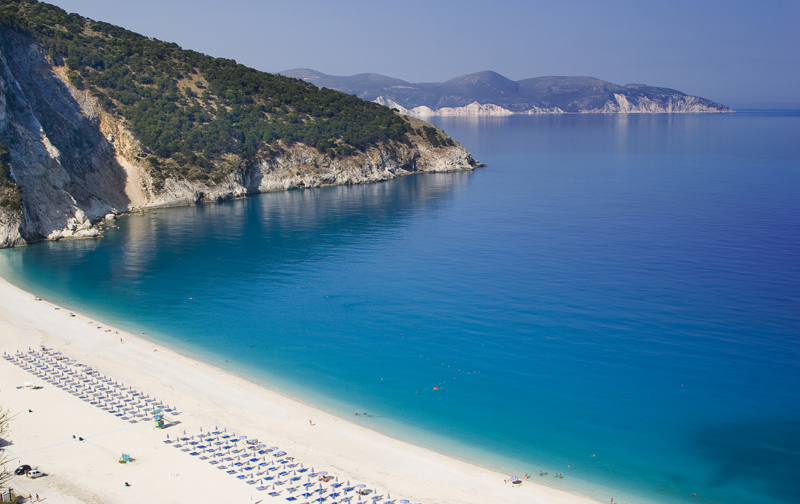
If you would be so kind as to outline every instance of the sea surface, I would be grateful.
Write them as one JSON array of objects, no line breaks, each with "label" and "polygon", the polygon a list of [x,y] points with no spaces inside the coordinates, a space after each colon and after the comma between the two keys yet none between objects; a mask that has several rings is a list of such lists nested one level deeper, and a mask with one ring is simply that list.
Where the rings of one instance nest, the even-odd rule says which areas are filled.
[{"label": "sea surface", "polygon": [[378,431],[484,466],[597,498],[602,502],[694,502],[693,492],[706,503],[800,503],[800,149],[800,112],[747,111],[726,115],[581,115],[491,118],[438,118],[434,120],[488,166],[466,173],[417,175],[377,184],[292,191],[194,207],[165,209],[123,218],[102,239],[41,244],[0,252],[0,274],[29,291],[119,326]]}]

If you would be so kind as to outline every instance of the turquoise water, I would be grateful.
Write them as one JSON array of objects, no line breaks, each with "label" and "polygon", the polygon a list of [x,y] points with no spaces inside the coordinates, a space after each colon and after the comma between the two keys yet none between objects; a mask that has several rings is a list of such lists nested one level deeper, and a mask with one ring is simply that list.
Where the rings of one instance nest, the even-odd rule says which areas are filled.
[{"label": "turquoise water", "polygon": [[418,175],[380,184],[273,193],[231,202],[162,210],[123,219],[101,240],[49,243],[0,252],[0,271],[7,278],[43,296],[111,322],[377,430],[510,474],[560,472],[565,479],[544,483],[615,502],[685,502],[694,492],[706,502],[800,502],[800,486],[795,484],[800,459],[800,113],[755,111],[732,115],[562,116],[435,120],[488,166],[470,173]]}]

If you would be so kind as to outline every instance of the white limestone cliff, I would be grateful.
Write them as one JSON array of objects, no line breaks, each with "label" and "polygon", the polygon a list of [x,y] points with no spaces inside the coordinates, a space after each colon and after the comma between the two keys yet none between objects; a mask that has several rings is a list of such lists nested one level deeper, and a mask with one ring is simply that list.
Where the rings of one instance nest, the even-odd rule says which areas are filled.
[{"label": "white limestone cliff", "polygon": [[[576,113],[587,114],[620,114],[643,113],[719,113],[730,112],[729,109],[722,110],[697,97],[686,95],[682,96],[670,97],[664,101],[658,101],[646,96],[629,97],[621,93],[613,93],[614,101],[609,100],[601,107],[582,109]],[[567,112],[558,107],[545,107],[527,104],[524,109],[513,111],[491,103],[481,104],[476,101],[462,107],[442,107],[434,110],[427,106],[419,106],[409,109],[384,96],[379,96],[374,102],[399,110],[400,113],[417,117],[457,116],[470,117],[553,114],[563,114]]]},{"label": "white limestone cliff", "polygon": [[400,113],[417,117],[452,116],[474,117],[481,116],[505,116],[517,114],[533,115],[538,114],[560,114],[564,112],[556,106],[552,108],[533,106],[523,111],[515,112],[494,104],[481,104],[476,101],[462,107],[443,107],[434,110],[426,106],[419,106],[408,109],[404,107],[392,100],[383,96],[380,96],[374,100],[376,103],[397,109]]},{"label": "white limestone cliff", "polygon": [[[105,112],[88,92],[76,89],[68,80],[66,68],[51,63],[40,46],[9,35],[0,53],[0,136],[11,154],[11,176],[22,191],[22,211],[0,207],[0,247],[16,246],[36,241],[97,237],[101,234],[105,222],[119,214],[154,207],[175,206],[240,197],[255,193],[332,185],[377,182],[413,173],[471,170],[478,165],[464,148],[458,144],[434,148],[422,136],[410,135],[411,144],[388,143],[351,156],[332,159],[319,153],[316,149],[299,144],[279,149],[272,155],[249,165],[239,162],[225,179],[218,183],[169,178],[156,185],[146,162],[146,150],[123,121]],[[415,129],[428,124],[408,117]]]}]

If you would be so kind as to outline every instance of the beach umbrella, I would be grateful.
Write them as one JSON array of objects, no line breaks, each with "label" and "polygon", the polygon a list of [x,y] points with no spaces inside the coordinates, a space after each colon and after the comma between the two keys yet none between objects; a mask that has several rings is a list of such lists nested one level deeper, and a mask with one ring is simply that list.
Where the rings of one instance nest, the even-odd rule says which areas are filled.
[{"label": "beach umbrella", "polygon": [[357,483],[356,488],[362,489],[366,488],[366,485],[364,484],[358,484]]},{"label": "beach umbrella", "polygon": [[406,499],[402,499],[398,501],[398,504],[411,504],[409,503],[411,502]]},{"label": "beach umbrella", "polygon": [[321,471],[317,473],[319,476],[325,476],[329,473],[326,471]]},{"label": "beach umbrella", "polygon": [[521,480],[520,479],[518,476],[511,476],[510,479],[511,482],[514,483]]}]

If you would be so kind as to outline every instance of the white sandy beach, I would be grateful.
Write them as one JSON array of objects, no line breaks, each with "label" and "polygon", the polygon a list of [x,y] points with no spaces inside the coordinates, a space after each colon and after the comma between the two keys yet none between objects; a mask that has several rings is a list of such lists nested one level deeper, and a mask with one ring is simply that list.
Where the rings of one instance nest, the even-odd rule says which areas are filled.
[{"label": "white sandy beach", "polygon": [[[97,321],[43,301],[34,301],[34,296],[0,279],[0,352],[12,353],[45,345],[98,370],[102,374],[177,406],[182,413],[174,419],[181,423],[164,430],[156,429],[151,421],[130,424],[40,379],[6,360],[0,358],[0,405],[16,413],[8,438],[9,470],[23,463],[40,468],[48,476],[35,480],[16,476],[9,485],[22,495],[37,494],[47,503],[87,503],[286,502],[286,491],[274,498],[203,461],[162,442],[168,433],[172,439],[184,430],[191,435],[218,426],[281,448],[306,466],[377,490],[377,494],[423,503],[595,503],[590,499],[534,482],[538,474],[517,487],[504,482],[510,475],[497,473],[382,435],[253,383]],[[121,453],[131,454],[134,463],[118,464]],[[37,390],[20,386],[27,380],[43,387]],[[83,443],[72,436],[84,437]]]}]

